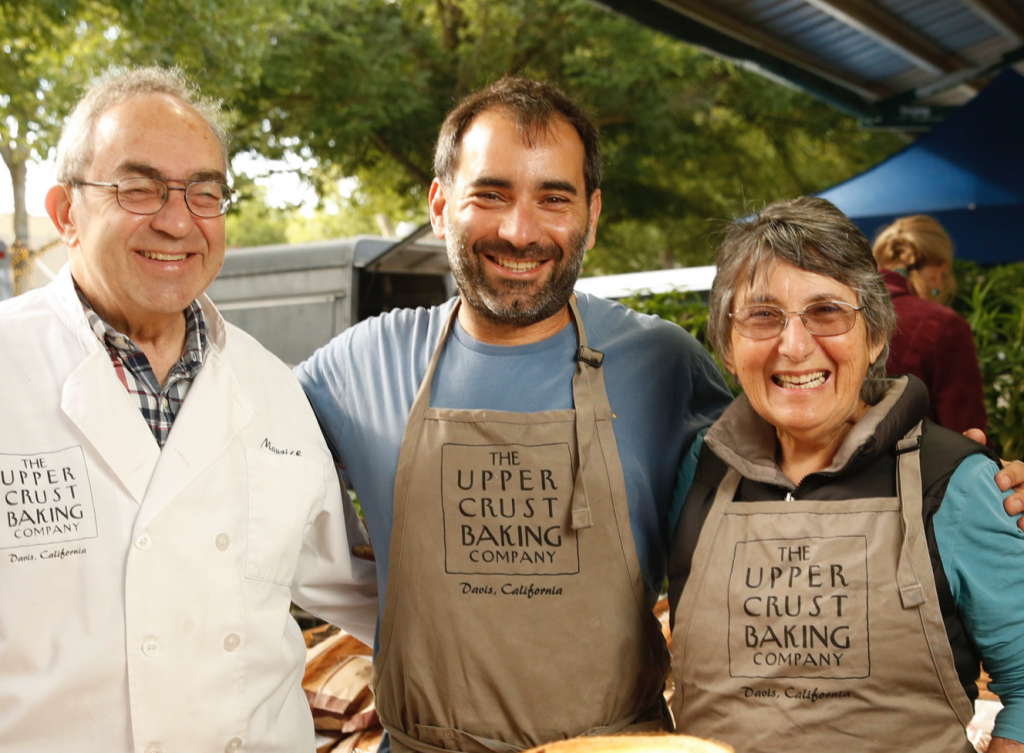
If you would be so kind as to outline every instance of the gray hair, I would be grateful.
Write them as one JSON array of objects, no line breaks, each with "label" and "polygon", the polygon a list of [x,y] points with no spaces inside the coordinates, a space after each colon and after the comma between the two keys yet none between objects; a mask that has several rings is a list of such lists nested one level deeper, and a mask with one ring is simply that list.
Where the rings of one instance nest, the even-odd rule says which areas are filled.
[{"label": "gray hair", "polygon": [[197,85],[190,81],[179,68],[144,67],[122,72],[110,70],[94,82],[79,101],[65,123],[57,149],[56,170],[58,183],[74,183],[82,178],[93,157],[93,130],[98,119],[108,110],[133,98],[153,94],[165,94],[178,98],[191,107],[204,121],[219,143],[226,171],[228,167],[228,128],[221,101],[202,95]]},{"label": "gray hair", "polygon": [[716,351],[723,355],[731,351],[731,321],[729,317],[738,287],[743,284],[753,287],[757,278],[766,280],[778,263],[784,261],[800,269],[834,279],[856,292],[870,344],[885,343],[880,355],[868,370],[868,377],[884,377],[890,341],[896,325],[896,316],[889,292],[879,272],[869,242],[857,226],[830,202],[812,196],[769,204],[753,219],[744,218],[731,225],[719,249],[717,259],[718,271],[712,287],[709,304],[708,336]]}]

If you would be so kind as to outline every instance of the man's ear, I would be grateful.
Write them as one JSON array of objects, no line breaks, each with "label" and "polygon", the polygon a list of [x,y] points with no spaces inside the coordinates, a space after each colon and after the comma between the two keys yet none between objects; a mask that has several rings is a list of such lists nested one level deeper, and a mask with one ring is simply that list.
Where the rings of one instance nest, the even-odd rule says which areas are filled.
[{"label": "man's ear", "polygon": [[589,221],[590,227],[586,247],[589,251],[595,244],[598,224],[602,206],[600,189],[596,189],[592,195],[589,202]]},{"label": "man's ear", "polygon": [[445,229],[444,209],[447,203],[446,190],[440,179],[435,177],[431,184],[428,195],[428,206],[431,226],[436,237],[444,240],[446,227]]},{"label": "man's ear", "polygon": [[72,205],[72,199],[70,194],[74,189],[61,183],[50,188],[45,199],[46,210],[66,246],[71,247],[77,244],[77,228],[71,211]]}]

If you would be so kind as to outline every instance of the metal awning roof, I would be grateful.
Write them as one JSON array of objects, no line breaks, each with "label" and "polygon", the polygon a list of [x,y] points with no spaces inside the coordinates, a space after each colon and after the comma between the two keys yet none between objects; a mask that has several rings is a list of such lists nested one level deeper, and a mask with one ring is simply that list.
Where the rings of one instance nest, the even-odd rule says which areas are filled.
[{"label": "metal awning roof", "polygon": [[969,101],[990,76],[1013,64],[1024,74],[1024,0],[594,0],[652,28],[741,63],[765,75],[788,82],[879,127],[922,129],[944,119],[952,109]]}]

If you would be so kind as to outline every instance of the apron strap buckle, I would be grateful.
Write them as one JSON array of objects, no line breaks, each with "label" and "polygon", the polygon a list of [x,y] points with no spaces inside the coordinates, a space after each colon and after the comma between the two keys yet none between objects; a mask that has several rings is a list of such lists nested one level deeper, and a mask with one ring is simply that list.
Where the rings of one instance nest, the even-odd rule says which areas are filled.
[{"label": "apron strap buckle", "polygon": [[923,587],[919,584],[914,584],[910,586],[902,587],[900,590],[902,605],[904,609],[909,609],[921,606],[926,600]]},{"label": "apron strap buckle", "polygon": [[574,508],[572,511],[572,527],[575,531],[589,528],[593,526],[593,520],[591,510],[589,506],[581,508]]},{"label": "apron strap buckle", "polygon": [[587,364],[595,368],[601,368],[604,358],[604,353],[581,344],[578,349],[576,356],[576,360]]},{"label": "apron strap buckle", "polygon": [[895,452],[897,456],[917,450],[921,444],[921,434],[916,434],[916,435],[908,438],[904,438],[898,441],[896,447]]}]

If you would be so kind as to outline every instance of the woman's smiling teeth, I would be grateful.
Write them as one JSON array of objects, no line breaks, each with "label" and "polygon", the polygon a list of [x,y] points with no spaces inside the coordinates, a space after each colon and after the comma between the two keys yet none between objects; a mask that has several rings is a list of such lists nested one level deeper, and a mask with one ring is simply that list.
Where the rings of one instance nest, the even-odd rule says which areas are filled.
[{"label": "woman's smiling teeth", "polygon": [[506,269],[516,272],[522,272],[531,270],[541,265],[544,262],[535,260],[519,260],[511,258],[501,257],[489,257],[496,263]]},{"label": "woman's smiling teeth", "polygon": [[187,258],[188,254],[168,254],[145,251],[138,251],[139,254],[146,258],[159,261],[181,261]]},{"label": "woman's smiling teeth", "polygon": [[795,389],[810,389],[820,386],[825,383],[830,373],[831,372],[823,370],[801,375],[791,375],[775,374],[772,378],[775,383],[784,388]]}]

